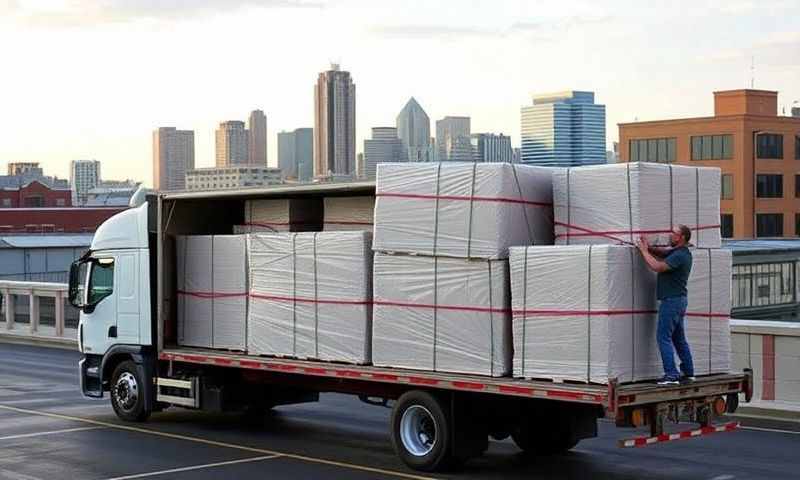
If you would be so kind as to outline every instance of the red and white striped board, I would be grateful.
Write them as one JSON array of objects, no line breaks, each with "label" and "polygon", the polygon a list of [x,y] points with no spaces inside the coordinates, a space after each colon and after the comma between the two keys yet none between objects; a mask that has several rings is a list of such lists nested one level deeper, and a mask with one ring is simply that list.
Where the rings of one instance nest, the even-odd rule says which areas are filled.
[{"label": "red and white striped board", "polygon": [[698,429],[674,433],[667,433],[652,437],[638,437],[619,441],[619,446],[623,448],[642,447],[654,444],[685,439],[717,433],[732,431],[740,428],[740,422],[730,422],[722,425],[702,427]]}]

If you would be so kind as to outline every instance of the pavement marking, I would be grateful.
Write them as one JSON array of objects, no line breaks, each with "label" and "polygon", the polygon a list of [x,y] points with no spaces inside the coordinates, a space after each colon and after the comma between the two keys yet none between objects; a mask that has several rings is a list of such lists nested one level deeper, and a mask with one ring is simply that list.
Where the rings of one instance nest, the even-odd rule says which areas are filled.
[{"label": "pavement marking", "polygon": [[800,431],[796,431],[776,429],[757,427],[745,426],[740,428],[748,430],[761,431],[777,433],[784,433],[789,434],[800,435]]},{"label": "pavement marking", "polygon": [[81,427],[66,429],[54,430],[41,432],[37,432],[24,434],[20,434],[4,436],[0,437],[0,441],[13,439],[33,437],[43,435],[63,433],[92,430],[103,429],[107,427],[99,426],[94,426],[92,427]]},{"label": "pavement marking", "polygon": [[355,464],[296,454],[288,453],[207,439],[199,437],[183,435],[97,420],[50,412],[26,409],[0,404],[0,410],[4,410],[31,415],[36,415],[65,420],[80,422],[110,428],[193,442],[208,445],[268,455],[276,455],[292,459],[368,472],[414,480],[434,480],[434,478],[408,473]]},{"label": "pavement marking", "polygon": [[282,457],[283,455],[277,455],[272,455],[243,459],[221,462],[185,467],[164,470],[116,477],[110,478],[105,480],[128,480],[182,472],[224,466],[243,463],[254,462]]}]

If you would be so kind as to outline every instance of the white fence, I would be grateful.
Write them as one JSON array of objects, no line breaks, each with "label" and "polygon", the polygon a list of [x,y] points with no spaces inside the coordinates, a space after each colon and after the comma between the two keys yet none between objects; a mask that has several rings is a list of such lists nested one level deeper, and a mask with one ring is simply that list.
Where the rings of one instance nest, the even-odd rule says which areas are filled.
[{"label": "white fence", "polygon": [[0,280],[0,338],[37,339],[47,340],[68,345],[77,345],[77,324],[78,314],[76,310],[67,304],[67,285],[62,283],[29,282]]}]

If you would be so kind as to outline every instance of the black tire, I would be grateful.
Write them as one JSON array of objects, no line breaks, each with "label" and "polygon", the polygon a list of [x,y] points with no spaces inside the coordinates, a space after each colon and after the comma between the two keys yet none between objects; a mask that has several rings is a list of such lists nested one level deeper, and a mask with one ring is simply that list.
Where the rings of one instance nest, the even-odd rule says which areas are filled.
[{"label": "black tire", "polygon": [[536,425],[532,422],[522,422],[511,434],[512,438],[517,446],[527,455],[551,455],[567,451],[575,447],[580,441],[574,438],[569,429],[564,427],[548,428],[547,424],[540,425],[538,429]]},{"label": "black tire", "polygon": [[137,365],[131,360],[120,362],[113,372],[109,392],[113,409],[120,419],[132,422],[143,422],[147,420],[151,413],[147,406],[147,401],[145,397],[147,390],[145,380],[140,374]]},{"label": "black tire", "polygon": [[[392,443],[397,454],[408,467],[419,471],[432,472],[454,467],[455,463],[451,453],[451,436],[452,430],[449,413],[445,406],[435,397],[429,393],[422,391],[409,391],[402,395],[395,404],[391,416]],[[413,432],[419,432],[416,436]]]}]

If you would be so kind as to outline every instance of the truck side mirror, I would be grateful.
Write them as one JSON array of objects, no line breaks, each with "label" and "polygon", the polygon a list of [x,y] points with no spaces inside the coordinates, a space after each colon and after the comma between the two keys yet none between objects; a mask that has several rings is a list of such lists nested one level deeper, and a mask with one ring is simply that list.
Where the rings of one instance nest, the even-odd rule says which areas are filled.
[{"label": "truck side mirror", "polygon": [[88,262],[81,260],[77,260],[71,264],[69,274],[68,297],[69,303],[76,308],[81,309],[85,306],[84,301],[85,297],[84,292],[85,281]]}]

